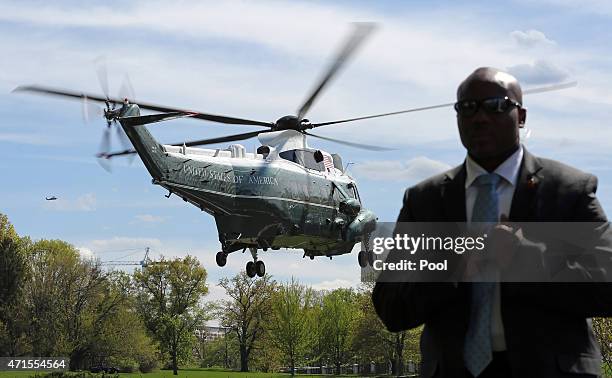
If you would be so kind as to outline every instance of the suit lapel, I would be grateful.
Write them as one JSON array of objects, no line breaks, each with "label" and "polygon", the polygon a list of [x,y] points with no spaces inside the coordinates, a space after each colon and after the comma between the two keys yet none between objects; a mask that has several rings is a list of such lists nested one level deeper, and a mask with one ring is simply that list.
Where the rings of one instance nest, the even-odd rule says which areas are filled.
[{"label": "suit lapel", "polygon": [[449,171],[446,175],[445,180],[441,188],[442,192],[441,193],[444,203],[445,215],[445,219],[450,222],[466,222],[465,191],[465,178],[466,174],[465,163]]},{"label": "suit lapel", "polygon": [[537,206],[536,199],[537,188],[544,176],[540,172],[542,168],[539,163],[536,157],[532,156],[524,147],[524,153],[516,188],[513,197],[509,217],[511,221],[528,221],[535,218]]}]

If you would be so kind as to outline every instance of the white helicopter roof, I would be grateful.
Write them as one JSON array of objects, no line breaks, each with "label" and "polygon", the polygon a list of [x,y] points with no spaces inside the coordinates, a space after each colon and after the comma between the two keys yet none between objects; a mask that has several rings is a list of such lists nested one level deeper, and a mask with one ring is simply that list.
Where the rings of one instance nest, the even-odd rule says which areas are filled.
[{"label": "white helicopter roof", "polygon": [[257,137],[262,145],[274,147],[276,151],[281,152],[289,150],[304,149],[308,149],[306,139],[306,135],[294,130],[288,129],[290,130],[284,130],[260,134]]}]

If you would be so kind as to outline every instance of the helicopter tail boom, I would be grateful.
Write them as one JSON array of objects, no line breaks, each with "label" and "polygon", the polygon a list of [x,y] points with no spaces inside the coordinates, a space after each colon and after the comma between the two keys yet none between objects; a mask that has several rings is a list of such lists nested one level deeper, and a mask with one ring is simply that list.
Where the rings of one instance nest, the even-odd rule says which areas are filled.
[{"label": "helicopter tail boom", "polygon": [[[151,134],[143,124],[153,122],[147,122],[146,117],[141,117],[138,105],[134,104],[129,104],[119,119],[122,127],[149,172],[154,179],[159,179],[163,178],[163,174],[166,170],[163,158],[163,147]],[[172,114],[171,117],[176,118],[183,115],[178,115]],[[154,122],[159,122],[156,119]],[[141,120],[139,123],[137,120]]]}]

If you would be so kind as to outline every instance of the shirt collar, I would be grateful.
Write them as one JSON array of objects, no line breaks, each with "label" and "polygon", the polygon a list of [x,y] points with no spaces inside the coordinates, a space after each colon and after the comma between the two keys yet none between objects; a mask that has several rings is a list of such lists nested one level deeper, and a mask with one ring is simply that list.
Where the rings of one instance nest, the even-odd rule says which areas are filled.
[{"label": "shirt collar", "polygon": [[[518,179],[518,174],[524,153],[522,144],[518,149],[500,165],[493,172],[504,178],[510,185],[515,186]],[[468,154],[466,160],[466,172],[465,189],[469,188],[478,176],[489,173],[474,161]]]}]

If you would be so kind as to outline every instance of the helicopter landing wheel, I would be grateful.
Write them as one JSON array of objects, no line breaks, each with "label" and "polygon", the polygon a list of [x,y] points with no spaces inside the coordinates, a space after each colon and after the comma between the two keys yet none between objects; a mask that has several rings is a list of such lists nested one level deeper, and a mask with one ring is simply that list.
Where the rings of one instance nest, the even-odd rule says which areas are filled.
[{"label": "helicopter landing wheel", "polygon": [[315,256],[314,255],[310,255],[309,258],[312,260],[314,260]]},{"label": "helicopter landing wheel", "polygon": [[367,266],[368,262],[367,256],[367,252],[364,251],[360,251],[358,254],[358,263],[361,268],[365,268]]},{"label": "helicopter landing wheel", "polygon": [[227,254],[223,252],[217,252],[216,257],[216,262],[219,267],[222,267],[226,265],[227,261]]},{"label": "helicopter landing wheel", "polygon": [[259,261],[255,262],[255,271],[257,275],[257,276],[262,277],[265,275],[266,270],[265,265],[263,261]]},{"label": "helicopter landing wheel", "polygon": [[375,257],[373,251],[367,251],[366,253],[367,261],[370,266],[373,266]]},{"label": "helicopter landing wheel", "polygon": [[246,273],[249,278],[254,278],[256,274],[256,266],[254,262],[253,261],[249,261],[246,265]]}]

